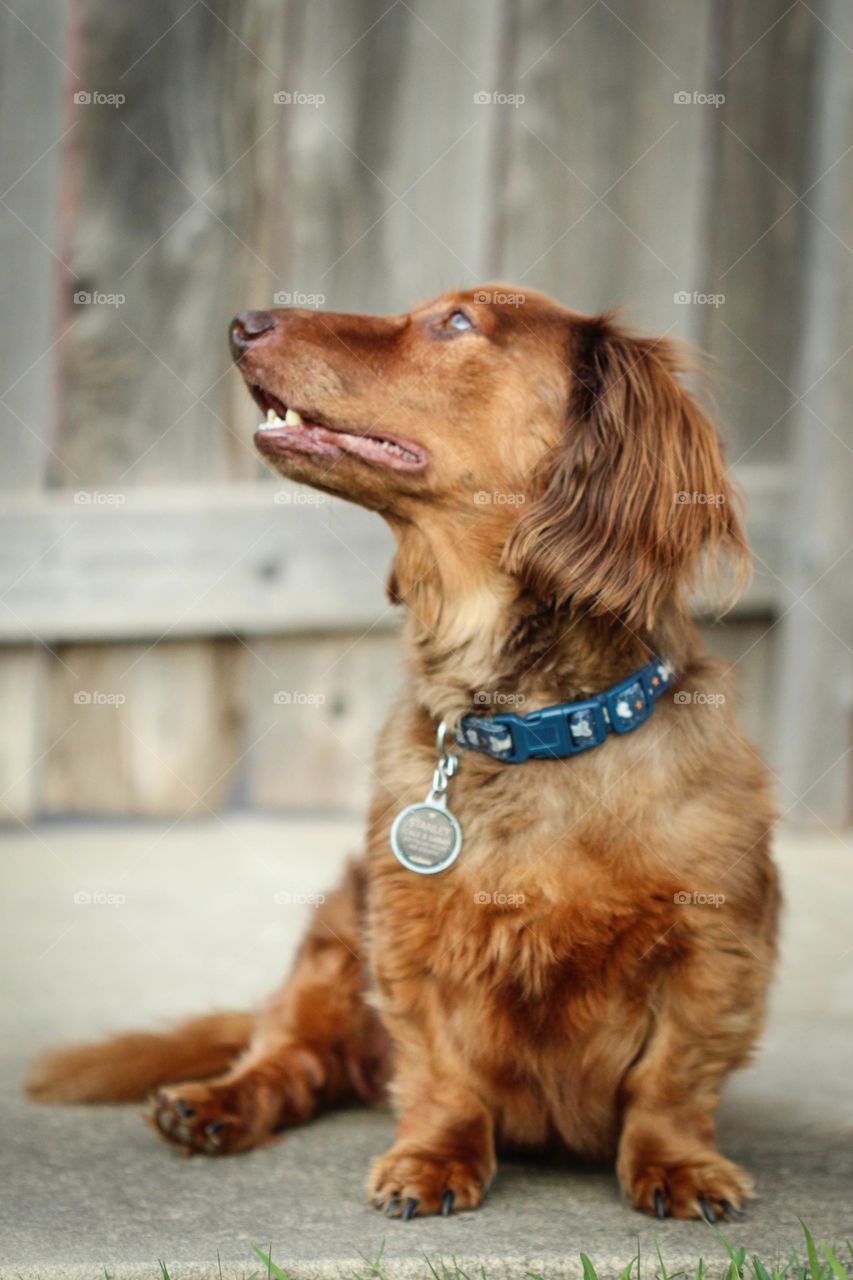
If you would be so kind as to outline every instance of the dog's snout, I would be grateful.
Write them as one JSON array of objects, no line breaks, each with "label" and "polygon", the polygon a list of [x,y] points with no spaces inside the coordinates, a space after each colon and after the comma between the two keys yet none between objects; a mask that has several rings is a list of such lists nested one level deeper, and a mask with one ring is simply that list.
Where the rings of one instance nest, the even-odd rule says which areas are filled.
[{"label": "dog's snout", "polygon": [[242,312],[235,316],[231,323],[229,331],[230,344],[233,355],[237,358],[244,352],[253,340],[276,326],[273,318],[268,312],[251,310]]}]

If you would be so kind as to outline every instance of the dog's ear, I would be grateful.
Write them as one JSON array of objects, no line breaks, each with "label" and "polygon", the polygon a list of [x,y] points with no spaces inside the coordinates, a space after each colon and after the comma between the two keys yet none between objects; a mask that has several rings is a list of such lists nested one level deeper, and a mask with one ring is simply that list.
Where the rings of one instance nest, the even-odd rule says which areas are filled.
[{"label": "dog's ear", "polygon": [[634,337],[605,317],[576,322],[568,353],[572,376],[564,441],[545,460],[535,483],[533,500],[523,512],[504,552],[504,566],[538,595],[597,614],[613,613],[629,625],[651,626],[662,603],[686,584],[702,553],[729,552],[735,581],[740,585],[748,573],[749,561],[716,428],[677,379],[683,362],[673,340]]}]

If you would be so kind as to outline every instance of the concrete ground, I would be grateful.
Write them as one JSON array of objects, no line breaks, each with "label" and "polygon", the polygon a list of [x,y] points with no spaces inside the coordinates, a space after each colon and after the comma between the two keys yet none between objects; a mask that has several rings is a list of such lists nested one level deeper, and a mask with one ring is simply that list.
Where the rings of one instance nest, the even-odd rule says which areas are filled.
[{"label": "concrete ground", "polygon": [[[5,979],[0,1036],[4,1082],[0,1131],[0,1280],[110,1277],[114,1280],[156,1279],[161,1258],[173,1280],[216,1277],[242,1277],[261,1267],[250,1244],[268,1249],[293,1280],[369,1274],[359,1252],[374,1258],[385,1238],[384,1272],[391,1279],[429,1276],[425,1253],[498,1278],[538,1271],[548,1280],[580,1274],[579,1250],[589,1253],[602,1276],[615,1276],[640,1246],[647,1257],[656,1239],[670,1271],[694,1264],[701,1253],[719,1275],[726,1260],[722,1243],[703,1223],[653,1223],[621,1204],[612,1174],[505,1162],[483,1209],[448,1219],[385,1220],[361,1201],[367,1161],[392,1139],[392,1118],[381,1112],[354,1111],[327,1116],[264,1150],[222,1160],[186,1159],[159,1141],[139,1118],[139,1108],[43,1108],[27,1104],[20,1091],[21,1070],[35,1047],[216,1007],[252,1007],[278,979],[312,906],[275,902],[275,894],[309,895],[333,882],[341,859],[358,844],[358,827],[345,822],[226,819],[200,825],[47,825],[0,840],[5,875],[0,934]],[[755,1173],[760,1194],[745,1223],[725,1226],[727,1238],[770,1263],[801,1242],[798,1214],[826,1241],[853,1237],[853,840],[824,832],[808,836],[783,830],[777,844],[788,896],[783,953],[770,1020],[756,1064],[729,1081],[720,1113],[721,1147]]]}]

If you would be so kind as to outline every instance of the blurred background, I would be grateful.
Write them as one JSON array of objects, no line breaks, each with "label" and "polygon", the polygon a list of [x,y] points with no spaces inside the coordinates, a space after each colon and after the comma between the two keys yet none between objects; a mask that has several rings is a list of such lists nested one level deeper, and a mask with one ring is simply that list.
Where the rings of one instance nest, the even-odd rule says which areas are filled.
[{"label": "blurred background", "polygon": [[710,647],[741,663],[745,724],[777,774],[780,809],[806,823],[836,825],[851,817],[853,384],[853,9],[846,0],[683,0],[678,5],[627,0],[196,0],[117,5],[110,0],[12,0],[0,8],[0,295],[5,312],[1,358],[0,784],[6,821],[113,815],[175,820],[239,810],[354,814],[365,806],[372,743],[400,675],[394,613],[383,594],[392,541],[380,519],[276,479],[259,464],[250,441],[258,415],[230,366],[225,330],[235,310],[291,304],[395,312],[444,289],[496,278],[544,290],[586,312],[619,305],[637,328],[689,337],[716,357],[715,393],[732,464],[747,498],[756,576],[737,608],[720,624],[695,600]]}]

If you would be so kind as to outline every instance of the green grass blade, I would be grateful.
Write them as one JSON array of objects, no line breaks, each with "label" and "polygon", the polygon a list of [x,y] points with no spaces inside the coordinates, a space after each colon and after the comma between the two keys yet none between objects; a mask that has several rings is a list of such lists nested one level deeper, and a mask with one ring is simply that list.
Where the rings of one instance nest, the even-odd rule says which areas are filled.
[{"label": "green grass blade", "polygon": [[639,1240],[637,1252],[621,1273],[620,1280],[631,1280],[631,1274],[635,1264],[637,1267],[637,1280],[640,1280],[640,1263]]},{"label": "green grass blade", "polygon": [[831,1270],[838,1280],[849,1280],[847,1273],[837,1257],[834,1248],[829,1246],[821,1239],[820,1244],[823,1251],[827,1256]]},{"label": "green grass blade", "polygon": [[277,1280],[290,1280],[290,1277],[276,1264],[272,1260],[271,1255],[272,1247],[270,1244],[270,1251],[269,1255],[264,1254],[258,1247],[252,1244],[253,1251],[258,1255],[268,1268],[268,1276],[275,1276]]},{"label": "green grass blade", "polygon": [[669,1280],[664,1262],[661,1253],[657,1236],[654,1237],[655,1245],[660,1266],[662,1280]]},{"label": "green grass blade", "polygon": [[[359,1255],[371,1270],[372,1274],[381,1280],[385,1280],[380,1264],[386,1245],[386,1239],[384,1236],[375,1261],[371,1259],[358,1250]],[[355,1272],[356,1280],[363,1280]],[[427,1259],[428,1264],[430,1259]]]},{"label": "green grass blade", "polygon": [[822,1272],[813,1238],[808,1228],[802,1218],[798,1218],[805,1235],[809,1264],[812,1280],[821,1280]]},{"label": "green grass blade", "polygon": [[584,1280],[598,1280],[597,1274],[593,1265],[588,1255],[582,1252],[580,1256],[583,1268]]}]

